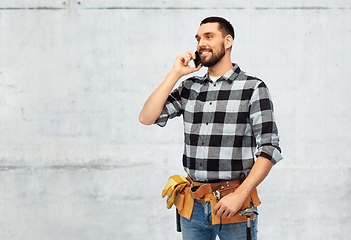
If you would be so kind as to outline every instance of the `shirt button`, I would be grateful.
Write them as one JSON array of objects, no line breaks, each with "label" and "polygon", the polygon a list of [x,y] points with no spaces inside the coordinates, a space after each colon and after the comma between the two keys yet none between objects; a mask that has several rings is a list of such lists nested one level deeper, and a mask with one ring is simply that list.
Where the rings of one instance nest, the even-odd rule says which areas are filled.
[{"label": "shirt button", "polygon": [[207,125],[210,123],[206,122],[206,126]]},{"label": "shirt button", "polygon": [[216,84],[214,84],[214,87],[216,87]]},{"label": "shirt button", "polygon": [[212,105],[212,102],[208,103],[211,105]]},{"label": "shirt button", "polygon": [[204,146],[204,142],[202,142],[202,146]]}]

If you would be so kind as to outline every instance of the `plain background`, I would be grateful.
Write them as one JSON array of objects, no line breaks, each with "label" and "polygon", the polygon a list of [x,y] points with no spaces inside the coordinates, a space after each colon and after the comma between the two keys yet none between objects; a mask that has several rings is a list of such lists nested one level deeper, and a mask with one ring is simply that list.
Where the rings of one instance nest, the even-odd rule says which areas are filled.
[{"label": "plain background", "polygon": [[[165,200],[161,198],[161,191],[169,176],[184,173],[181,164],[183,134],[181,118],[171,121],[165,128],[143,126],[137,120],[144,101],[163,80],[172,67],[176,56],[195,49],[196,43],[194,36],[203,18],[214,15],[225,17],[234,25],[236,33],[231,59],[248,73],[264,80],[270,89],[274,104],[284,159],[273,168],[269,176],[258,188],[262,204],[259,210],[259,239],[350,239],[351,163],[349,159],[349,147],[351,143],[350,105],[351,1],[190,1],[120,1],[116,0],[48,1],[41,0],[19,1],[0,1],[0,240],[44,240],[181,239],[181,235],[175,232],[175,209],[167,210]],[[197,75],[206,73],[204,68]]]}]

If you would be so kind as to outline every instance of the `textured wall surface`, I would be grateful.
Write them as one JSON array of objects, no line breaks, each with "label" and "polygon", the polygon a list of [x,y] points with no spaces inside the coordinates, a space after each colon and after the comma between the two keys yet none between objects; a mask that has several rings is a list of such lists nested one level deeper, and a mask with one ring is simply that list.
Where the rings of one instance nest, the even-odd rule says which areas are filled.
[{"label": "textured wall surface", "polygon": [[[350,239],[351,164],[348,149],[351,143],[350,67],[351,45],[351,1],[208,1],[121,1],[115,0],[47,1],[43,0],[17,1],[0,1],[0,240],[52,240],[181,239],[181,235],[175,232],[175,211],[166,209],[165,200],[161,198],[162,188],[170,175],[183,173],[181,162],[183,133],[181,118],[173,120],[163,129],[156,126],[144,127],[138,121],[138,114],[146,98],[160,84],[171,68],[176,55],[195,49],[196,43],[194,36],[202,19],[212,15],[223,16],[233,23],[236,31],[232,58],[243,70],[264,80],[270,88],[275,108],[284,160],[276,165],[258,190],[263,203],[259,209],[259,239]],[[198,74],[206,73],[204,68]]]}]

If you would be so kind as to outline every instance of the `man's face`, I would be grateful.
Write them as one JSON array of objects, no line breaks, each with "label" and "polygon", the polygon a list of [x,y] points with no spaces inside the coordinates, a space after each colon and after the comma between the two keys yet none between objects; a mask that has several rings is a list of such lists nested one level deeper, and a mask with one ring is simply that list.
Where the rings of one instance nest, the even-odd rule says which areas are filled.
[{"label": "man's face", "polygon": [[200,55],[202,65],[206,67],[211,67],[218,63],[222,59],[225,54],[224,38],[222,34],[218,29],[219,25],[218,23],[207,23],[201,25],[195,37],[198,43],[197,46],[197,50]]}]

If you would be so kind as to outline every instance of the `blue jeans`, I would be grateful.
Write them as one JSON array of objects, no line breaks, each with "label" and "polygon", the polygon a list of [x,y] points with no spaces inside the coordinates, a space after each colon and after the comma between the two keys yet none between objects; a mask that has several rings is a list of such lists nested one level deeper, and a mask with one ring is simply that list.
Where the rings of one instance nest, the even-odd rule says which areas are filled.
[{"label": "blue jeans", "polygon": [[[220,232],[220,225],[212,225],[211,208],[209,203],[200,203],[195,200],[194,207],[191,219],[189,220],[181,216],[180,218],[182,235],[183,240],[215,240],[217,235],[218,235],[221,240],[246,240],[247,222],[234,223],[230,224],[223,224]],[[252,240],[257,240],[257,215],[255,219],[251,221],[251,234]]]}]

